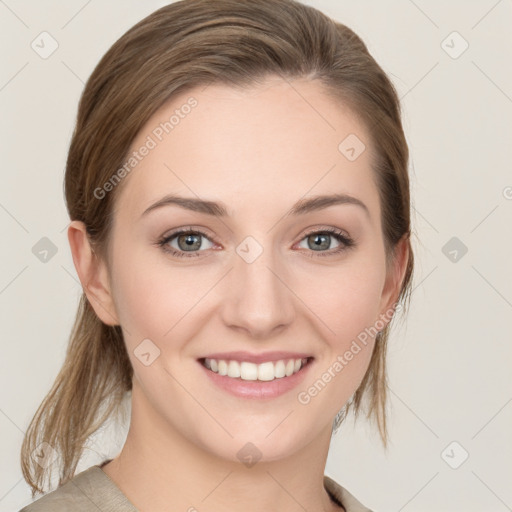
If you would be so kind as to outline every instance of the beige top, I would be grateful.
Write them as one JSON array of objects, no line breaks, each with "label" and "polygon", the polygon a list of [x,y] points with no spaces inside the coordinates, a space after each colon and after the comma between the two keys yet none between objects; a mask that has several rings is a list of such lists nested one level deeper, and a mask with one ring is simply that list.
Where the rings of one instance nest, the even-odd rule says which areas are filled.
[{"label": "beige top", "polygon": [[[18,512],[130,512],[139,512],[135,507],[101,468],[111,459],[108,459],[101,464],[93,466],[76,475],[62,486],[42,496]],[[344,508],[346,512],[373,512],[364,506],[345,489],[328,476],[324,475],[324,486],[334,503]]]}]

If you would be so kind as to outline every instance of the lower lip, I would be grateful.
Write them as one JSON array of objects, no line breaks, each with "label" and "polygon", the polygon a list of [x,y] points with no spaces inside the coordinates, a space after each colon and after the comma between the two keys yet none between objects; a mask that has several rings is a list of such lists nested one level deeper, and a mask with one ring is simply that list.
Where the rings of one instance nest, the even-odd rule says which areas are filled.
[{"label": "lower lip", "polygon": [[296,373],[288,377],[284,377],[267,381],[247,381],[240,378],[233,378],[226,376],[222,376],[208,369],[201,362],[197,362],[214,384],[231,394],[237,397],[252,399],[260,399],[275,398],[288,392],[297,386],[303,381],[314,360],[309,360],[307,364]]}]

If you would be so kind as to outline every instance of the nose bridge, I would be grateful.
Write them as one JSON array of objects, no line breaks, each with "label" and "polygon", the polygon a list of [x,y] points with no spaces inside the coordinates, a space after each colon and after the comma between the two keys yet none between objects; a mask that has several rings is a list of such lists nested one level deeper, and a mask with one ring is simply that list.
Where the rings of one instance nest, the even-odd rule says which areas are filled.
[{"label": "nose bridge", "polygon": [[250,332],[252,337],[261,337],[270,335],[273,330],[291,322],[293,315],[293,306],[291,294],[285,284],[285,272],[268,240],[272,237],[265,238],[266,242],[262,243],[252,237],[247,237],[237,246],[234,258],[234,266],[230,276],[228,299],[225,305],[225,320],[229,325],[243,328]]}]

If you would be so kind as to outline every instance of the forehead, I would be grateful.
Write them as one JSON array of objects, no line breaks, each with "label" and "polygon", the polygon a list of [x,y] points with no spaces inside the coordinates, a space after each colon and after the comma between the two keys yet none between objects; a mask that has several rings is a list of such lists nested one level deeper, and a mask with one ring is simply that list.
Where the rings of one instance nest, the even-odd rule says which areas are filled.
[{"label": "forehead", "polygon": [[118,201],[119,211],[128,207],[134,220],[152,203],[167,193],[173,193],[222,200],[235,215],[245,209],[259,210],[261,206],[269,207],[274,204],[291,203],[304,196],[338,192],[351,194],[371,204],[377,195],[371,168],[372,148],[365,126],[346,106],[327,95],[319,82],[303,80],[287,81],[278,78],[266,80],[265,84],[243,89],[220,84],[196,87],[170,99],[150,118],[132,143],[130,154],[137,151],[136,164],[125,179]]}]

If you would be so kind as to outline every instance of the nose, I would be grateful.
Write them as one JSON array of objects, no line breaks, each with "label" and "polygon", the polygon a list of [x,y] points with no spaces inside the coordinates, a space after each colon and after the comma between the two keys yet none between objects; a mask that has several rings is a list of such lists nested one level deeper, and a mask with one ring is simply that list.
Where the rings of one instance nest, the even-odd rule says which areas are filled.
[{"label": "nose", "polygon": [[292,323],[295,313],[293,302],[293,293],[287,285],[287,272],[284,264],[277,261],[271,249],[266,249],[253,261],[245,256],[243,252],[234,255],[234,264],[224,284],[226,290],[222,307],[222,317],[225,325],[232,329],[243,331],[250,337],[256,339],[269,338]]}]

